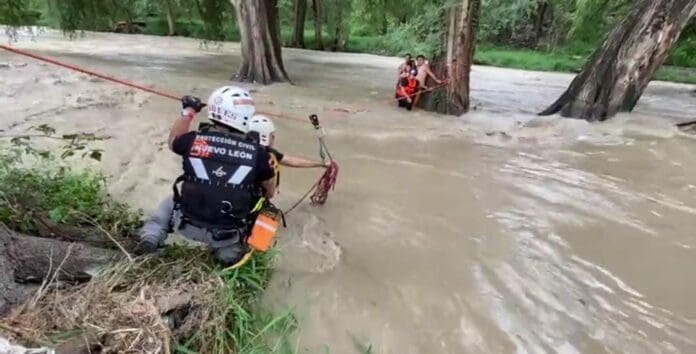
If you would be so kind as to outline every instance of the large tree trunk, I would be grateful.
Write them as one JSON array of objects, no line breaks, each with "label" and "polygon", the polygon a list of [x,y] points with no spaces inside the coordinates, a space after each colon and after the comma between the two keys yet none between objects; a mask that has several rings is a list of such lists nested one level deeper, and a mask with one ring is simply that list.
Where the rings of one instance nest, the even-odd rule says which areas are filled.
[{"label": "large tree trunk", "polygon": [[545,0],[538,3],[536,14],[536,18],[534,38],[534,48],[538,47],[541,38],[543,33],[543,27],[545,19],[545,15],[547,11],[548,7],[548,2]]},{"label": "large tree trunk", "polygon": [[277,82],[290,81],[282,63],[280,33],[278,22],[277,0],[230,0],[235,7],[241,38],[242,64],[236,77],[238,81],[266,84]]},{"label": "large tree trunk", "polygon": [[566,91],[558,100],[539,115],[550,115],[558,112],[565,117],[581,118],[590,121],[602,121],[610,118],[618,112],[628,112],[632,111],[652,77],[667,57],[671,48],[690,19],[696,12],[696,0],[640,0],[634,7],[626,18],[613,29],[604,42],[589,59],[581,73],[577,75]]},{"label": "large tree trunk", "polygon": [[171,0],[164,0],[165,4],[165,9],[167,18],[169,33],[170,37],[176,35],[175,18],[173,12],[173,8],[171,2]]},{"label": "large tree trunk", "polygon": [[324,46],[322,36],[322,28],[321,9],[320,0],[312,0],[312,7],[314,24],[315,36],[315,45],[317,50],[324,50]]},{"label": "large tree trunk", "polygon": [[292,38],[290,46],[293,47],[305,48],[304,39],[305,20],[306,16],[307,0],[295,0],[294,9],[294,25]]},{"label": "large tree trunk", "polygon": [[122,258],[122,254],[112,249],[97,247],[86,244],[63,241],[53,238],[36,237],[12,232],[0,223],[0,317],[14,306],[22,303],[28,299],[36,288],[34,284],[39,284],[46,279],[54,278],[63,281],[69,281],[86,280],[90,278],[90,274],[95,268]]},{"label": "large tree trunk", "polygon": [[331,51],[344,51],[345,47],[344,21],[344,9],[343,5],[339,4],[337,9],[332,10],[336,12],[336,19],[334,25],[333,32],[333,40],[331,46]]},{"label": "large tree trunk", "polygon": [[475,45],[475,22],[478,17],[480,0],[460,0],[458,4],[450,8],[447,15],[447,33],[445,43],[445,57],[435,58],[432,68],[433,72],[441,78],[446,75],[449,79],[449,84],[443,88],[423,99],[421,106],[425,109],[453,115],[460,115],[466,113],[470,108],[469,95],[470,73]]}]

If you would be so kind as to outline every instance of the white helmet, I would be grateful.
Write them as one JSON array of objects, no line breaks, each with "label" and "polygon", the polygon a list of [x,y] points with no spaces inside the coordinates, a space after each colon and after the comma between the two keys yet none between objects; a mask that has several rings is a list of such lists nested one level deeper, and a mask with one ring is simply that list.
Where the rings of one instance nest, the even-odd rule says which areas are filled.
[{"label": "white helmet", "polygon": [[216,122],[240,131],[244,133],[248,132],[248,123],[255,111],[254,101],[249,92],[241,88],[234,86],[224,86],[214,91],[208,100],[208,118],[212,121]]},{"label": "white helmet", "polygon": [[255,115],[252,119],[249,125],[249,132],[257,132],[259,135],[259,143],[264,146],[269,146],[271,142],[271,135],[275,132],[275,128],[274,124],[271,119],[263,115]]}]

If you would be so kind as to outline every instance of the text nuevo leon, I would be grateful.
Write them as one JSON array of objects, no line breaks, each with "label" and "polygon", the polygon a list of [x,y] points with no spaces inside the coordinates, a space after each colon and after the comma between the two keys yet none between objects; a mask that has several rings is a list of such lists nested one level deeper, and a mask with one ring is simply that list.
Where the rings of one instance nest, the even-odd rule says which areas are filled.
[{"label": "text nuevo leon", "polygon": [[202,153],[206,152],[218,155],[227,155],[233,157],[250,160],[253,159],[253,155],[245,151],[238,150],[234,149],[228,149],[224,147],[211,146],[201,147],[200,149]]}]

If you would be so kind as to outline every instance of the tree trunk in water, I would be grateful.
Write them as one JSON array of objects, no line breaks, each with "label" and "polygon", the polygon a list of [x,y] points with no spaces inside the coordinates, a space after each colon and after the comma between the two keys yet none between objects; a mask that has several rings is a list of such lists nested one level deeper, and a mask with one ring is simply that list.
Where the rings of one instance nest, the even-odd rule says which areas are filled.
[{"label": "tree trunk in water", "polygon": [[322,28],[321,11],[320,0],[312,0],[312,7],[314,22],[315,37],[316,47],[315,49],[320,50],[324,50],[324,46],[322,36]]},{"label": "tree trunk in water", "polygon": [[628,112],[632,111],[652,77],[667,57],[671,49],[690,18],[696,14],[696,0],[643,0],[638,2],[624,20],[613,29],[600,48],[596,50],[585,65],[581,73],[577,75],[563,95],[539,115],[550,115],[558,112],[565,117],[581,118],[590,121],[603,121],[612,117],[618,112]]},{"label": "tree trunk in water", "polygon": [[165,2],[166,13],[168,25],[169,33],[170,37],[176,35],[176,30],[175,23],[171,1],[172,0],[164,0]]},{"label": "tree trunk in water", "polygon": [[546,11],[548,7],[548,1],[543,1],[538,4],[537,11],[537,17],[535,26],[535,30],[534,47],[538,47],[541,38],[543,33],[543,28],[545,17]]},{"label": "tree trunk in water", "polygon": [[239,71],[235,78],[239,81],[264,84],[269,84],[273,82],[279,82],[290,81],[282,62],[280,36],[280,29],[278,23],[277,0],[231,0],[235,10],[241,36],[242,63]]},{"label": "tree trunk in water", "polygon": [[306,14],[307,0],[295,0],[294,9],[294,24],[292,40],[289,46],[294,47],[305,48],[304,37],[305,22]]},{"label": "tree trunk in water", "polygon": [[448,10],[447,21],[448,28],[445,43],[445,57],[437,58],[433,61],[432,69],[435,74],[441,78],[445,76],[450,79],[448,85],[430,94],[421,101],[423,109],[454,115],[460,115],[466,113],[470,108],[469,95],[470,72],[473,59],[475,40],[474,24],[478,17],[480,0],[460,0],[458,5],[453,6]]}]

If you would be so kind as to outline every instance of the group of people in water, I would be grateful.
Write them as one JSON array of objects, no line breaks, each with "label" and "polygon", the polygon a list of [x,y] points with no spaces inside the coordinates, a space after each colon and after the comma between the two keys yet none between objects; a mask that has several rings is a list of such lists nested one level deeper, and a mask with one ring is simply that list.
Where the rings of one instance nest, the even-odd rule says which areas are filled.
[{"label": "group of people in water", "polygon": [[398,106],[411,111],[414,105],[417,105],[424,91],[433,88],[426,85],[429,77],[438,85],[442,85],[443,81],[434,75],[425,56],[419,55],[413,60],[411,54],[405,54],[404,61],[398,68],[398,78],[395,96]]}]

